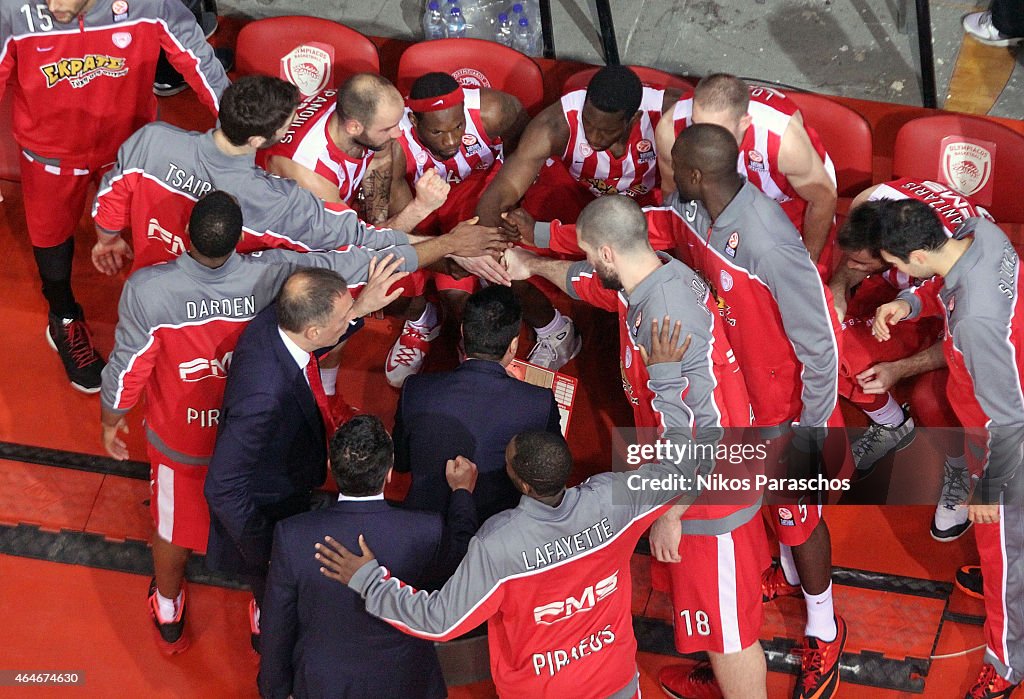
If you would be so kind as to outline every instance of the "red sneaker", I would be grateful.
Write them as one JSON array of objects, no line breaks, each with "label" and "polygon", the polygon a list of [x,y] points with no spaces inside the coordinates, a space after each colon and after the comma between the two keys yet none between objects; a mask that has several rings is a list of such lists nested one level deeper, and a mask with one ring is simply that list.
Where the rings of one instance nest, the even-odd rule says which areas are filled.
[{"label": "red sneaker", "polygon": [[773,565],[762,573],[761,581],[762,595],[763,602],[769,602],[779,597],[786,596],[793,596],[801,593],[801,589],[799,585],[793,585],[789,584],[782,569],[781,565]]},{"label": "red sneaker", "polygon": [[164,620],[160,614],[157,598],[157,588],[155,578],[150,581],[147,604],[157,635],[158,647],[163,654],[168,656],[180,653],[188,649],[190,642],[188,637],[185,633],[185,618],[186,592],[185,581],[182,582],[181,597],[181,603],[173,619]]},{"label": "red sneaker", "polygon": [[1020,683],[1012,684],[999,675],[994,667],[987,663],[983,666],[976,682],[967,693],[964,699],[1009,699]]},{"label": "red sneaker", "polygon": [[401,388],[408,376],[418,373],[422,370],[431,342],[439,336],[442,327],[440,320],[432,329],[424,330],[413,325],[410,321],[406,321],[402,331],[387,355],[385,363],[385,373],[386,379],[390,385],[396,388]]},{"label": "red sneaker", "polygon": [[670,697],[677,699],[722,699],[723,695],[717,683],[710,662],[703,661],[689,669],[682,665],[674,665],[663,668],[658,677],[662,690]]},{"label": "red sneaker", "polygon": [[814,637],[808,636],[802,645],[794,649],[794,654],[801,656],[801,668],[794,690],[793,699],[827,699],[835,695],[840,684],[840,672],[839,661],[847,639],[847,625],[842,617],[836,616],[837,635],[834,641],[826,642]]},{"label": "red sneaker", "polygon": [[[336,391],[334,395],[327,396],[329,410],[334,420],[334,424],[340,427],[360,412],[360,409],[348,403],[345,398],[341,393]],[[329,438],[334,435],[328,435]]]}]

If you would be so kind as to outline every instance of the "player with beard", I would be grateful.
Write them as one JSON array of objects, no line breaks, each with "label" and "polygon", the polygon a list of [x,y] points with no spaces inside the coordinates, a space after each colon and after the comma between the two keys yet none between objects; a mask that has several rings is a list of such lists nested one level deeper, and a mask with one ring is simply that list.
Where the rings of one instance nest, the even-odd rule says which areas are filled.
[{"label": "player with beard", "polygon": [[8,83],[14,98],[12,134],[22,155],[18,158],[26,224],[48,309],[47,341],[59,354],[72,387],[86,393],[99,392],[104,361],[94,347],[82,308],[75,299],[71,282],[74,238],[89,189],[113,161],[118,147],[139,127],[156,119],[158,109],[151,87],[160,49],[193,87],[201,103],[215,115],[228,80],[190,11],[178,0],[54,0],[28,2],[4,0],[0,7],[0,95]]},{"label": "player with beard", "polygon": [[445,201],[449,187],[435,172],[417,182],[416,198],[409,197],[396,215],[389,217],[389,194],[396,181],[403,181],[404,171],[395,166],[393,157],[404,107],[401,95],[387,79],[375,73],[362,73],[350,76],[340,88],[325,89],[303,100],[285,136],[276,144],[257,153],[256,163],[273,174],[292,179],[327,202],[347,204],[358,211],[363,221],[377,226],[409,231]]}]

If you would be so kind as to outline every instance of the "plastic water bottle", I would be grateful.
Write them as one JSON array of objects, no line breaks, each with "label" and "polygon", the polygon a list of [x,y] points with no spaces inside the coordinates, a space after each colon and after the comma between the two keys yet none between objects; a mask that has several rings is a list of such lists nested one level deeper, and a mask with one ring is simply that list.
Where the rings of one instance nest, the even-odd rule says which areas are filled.
[{"label": "plastic water bottle", "polygon": [[498,15],[494,37],[495,41],[505,46],[511,47],[513,45],[514,33],[514,26],[512,21],[507,13],[502,13]]},{"label": "plastic water bottle", "polygon": [[428,5],[424,13],[422,21],[425,39],[429,40],[445,38],[447,29],[445,20],[441,13],[440,6],[437,0],[431,0]]},{"label": "plastic water bottle", "polygon": [[461,8],[457,5],[452,5],[449,14],[447,21],[447,38],[464,38],[466,34],[466,22],[462,14]]},{"label": "plastic water bottle", "polygon": [[515,29],[513,37],[513,48],[524,54],[532,56],[537,54],[536,39],[528,18],[524,16],[521,16]]}]

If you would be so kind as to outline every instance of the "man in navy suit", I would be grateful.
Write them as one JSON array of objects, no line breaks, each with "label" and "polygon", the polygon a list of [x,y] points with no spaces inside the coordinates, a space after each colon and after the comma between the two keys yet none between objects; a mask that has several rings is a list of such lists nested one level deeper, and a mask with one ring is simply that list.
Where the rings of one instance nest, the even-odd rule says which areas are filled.
[{"label": "man in navy suit", "polygon": [[262,656],[258,682],[263,697],[400,697],[407,699],[445,697],[447,693],[433,642],[414,638],[366,613],[362,599],[351,590],[339,595],[338,586],[319,572],[320,565],[311,555],[313,545],[327,535],[353,548],[364,535],[373,539],[379,560],[417,588],[437,589],[459,564],[477,527],[472,493],[476,479],[476,467],[462,456],[446,463],[446,476],[451,494],[447,526],[436,513],[416,512],[390,506],[384,501],[383,489],[392,474],[393,442],[377,416],[359,415],[338,429],[331,443],[331,467],[341,493],[333,506],[284,520],[276,526],[263,614]]},{"label": "man in navy suit", "polygon": [[475,293],[466,303],[462,329],[467,360],[455,371],[410,376],[404,384],[397,409],[394,432],[396,445],[395,470],[412,474],[412,483],[404,506],[445,513],[451,493],[445,483],[445,463],[460,454],[476,463],[480,474],[474,498],[480,523],[495,513],[515,507],[521,496],[509,479],[505,469],[505,450],[512,437],[523,431],[544,430],[560,435],[560,415],[552,391],[510,377],[505,369],[516,356],[522,320],[521,307],[513,292],[505,286],[489,286]]},{"label": "man in navy suit", "polygon": [[241,336],[234,351],[225,390],[219,430],[204,489],[211,514],[206,563],[213,570],[234,574],[253,586],[254,602],[250,607],[250,623],[255,649],[259,630],[259,607],[263,594],[274,526],[278,520],[309,510],[312,491],[323,484],[326,475],[327,433],[324,414],[330,415],[314,352],[337,344],[357,317],[387,305],[399,292],[387,295],[388,284],[404,275],[400,272],[366,286],[355,303],[344,279],[333,270],[306,268],[294,272],[282,286],[276,302],[256,315]]}]

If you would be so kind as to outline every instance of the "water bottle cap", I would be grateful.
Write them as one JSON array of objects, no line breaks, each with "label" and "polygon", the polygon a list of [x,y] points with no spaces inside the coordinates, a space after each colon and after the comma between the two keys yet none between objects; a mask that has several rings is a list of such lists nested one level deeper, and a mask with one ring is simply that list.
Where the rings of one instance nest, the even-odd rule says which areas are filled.
[{"label": "water bottle cap", "polygon": [[528,26],[529,24],[529,20],[525,17],[521,17],[519,21],[519,25],[522,26]]},{"label": "water bottle cap", "polygon": [[504,22],[508,21],[508,17],[507,13],[500,13],[498,17],[499,22]]},{"label": "water bottle cap", "polygon": [[522,13],[523,11],[523,5],[519,3],[515,3],[512,8],[514,13]]},{"label": "water bottle cap", "polygon": [[454,4],[451,8],[450,13],[452,15],[461,15],[461,10],[459,6]]},{"label": "water bottle cap", "polygon": [[433,10],[438,10],[439,8],[439,4],[437,0],[433,0],[428,4],[428,9]]}]

